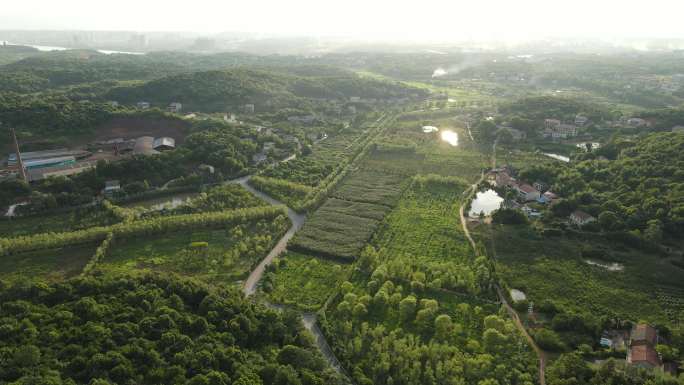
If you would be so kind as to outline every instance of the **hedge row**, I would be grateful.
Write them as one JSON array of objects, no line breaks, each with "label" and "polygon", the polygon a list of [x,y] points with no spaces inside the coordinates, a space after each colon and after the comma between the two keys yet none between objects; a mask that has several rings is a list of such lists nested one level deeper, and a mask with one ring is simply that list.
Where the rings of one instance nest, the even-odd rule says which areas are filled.
[{"label": "hedge row", "polygon": [[114,237],[114,233],[110,232],[102,242],[96,250],[94,254],[84,268],[81,274],[85,275],[89,274],[106,255],[113,241]]},{"label": "hedge row", "polygon": [[238,223],[261,219],[270,219],[287,213],[284,206],[261,206],[256,207],[214,212],[150,218],[145,220],[117,224],[105,227],[94,227],[72,232],[35,234],[35,235],[0,239],[0,255],[5,255],[43,249],[56,248],[78,244],[102,242],[111,232],[117,239],[179,231],[185,229],[209,228],[232,223]]}]

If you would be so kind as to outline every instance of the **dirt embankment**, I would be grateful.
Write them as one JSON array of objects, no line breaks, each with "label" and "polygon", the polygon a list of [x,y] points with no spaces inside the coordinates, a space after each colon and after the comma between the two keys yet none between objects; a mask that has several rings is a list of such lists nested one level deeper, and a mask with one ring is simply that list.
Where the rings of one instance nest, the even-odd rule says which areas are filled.
[{"label": "dirt embankment", "polygon": [[115,118],[97,127],[94,136],[90,141],[102,141],[119,138],[129,139],[144,136],[160,137],[165,136],[174,138],[177,144],[182,144],[190,124],[182,120],[174,119],[136,117],[127,117],[125,118]]}]

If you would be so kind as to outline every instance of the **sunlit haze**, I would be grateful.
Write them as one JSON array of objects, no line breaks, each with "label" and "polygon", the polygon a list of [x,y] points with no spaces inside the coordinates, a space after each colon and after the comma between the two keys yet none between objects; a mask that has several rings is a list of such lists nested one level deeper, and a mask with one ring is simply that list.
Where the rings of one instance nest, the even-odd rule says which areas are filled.
[{"label": "sunlit haze", "polygon": [[630,37],[671,38],[684,37],[680,19],[684,11],[684,2],[677,0],[629,1],[619,0],[586,0],[564,1],[532,0],[510,1],[506,0],[462,1],[436,0],[412,1],[377,0],[322,1],[318,0],[290,0],[216,1],[212,0],[180,1],[151,1],[121,0],[114,2],[94,2],[90,0],[37,0],[15,1],[3,1],[0,13],[0,29],[56,29],[154,31],[194,31],[207,34],[232,31],[309,36],[329,36],[408,41],[443,41],[471,39],[513,40],[552,37],[588,37],[605,39]]}]

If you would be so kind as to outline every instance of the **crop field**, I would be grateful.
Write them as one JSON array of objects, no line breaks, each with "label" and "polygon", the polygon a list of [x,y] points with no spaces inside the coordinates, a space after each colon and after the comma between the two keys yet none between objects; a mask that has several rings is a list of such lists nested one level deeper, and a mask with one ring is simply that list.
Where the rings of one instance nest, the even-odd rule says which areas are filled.
[{"label": "crop field", "polygon": [[526,293],[528,299],[536,303],[548,299],[575,310],[615,314],[625,319],[642,319],[654,322],[668,323],[680,311],[684,302],[684,270],[671,264],[667,259],[640,251],[625,248],[605,240],[601,243],[612,251],[605,264],[616,262],[624,266],[624,270],[612,271],[600,266],[589,265],[580,251],[587,242],[563,237],[544,238],[528,228],[501,225],[492,229],[493,245],[499,274],[510,286]]},{"label": "crop field", "polygon": [[339,188],[334,192],[333,196],[350,201],[378,204],[389,206],[394,206],[403,188],[403,182],[405,178],[397,175],[362,170],[351,175],[344,180]]},{"label": "crop field", "polygon": [[96,226],[106,226],[119,222],[112,214],[112,213],[99,207],[90,208],[77,210],[54,214],[19,217],[12,219],[6,219],[4,218],[0,220],[0,237],[8,238],[50,232],[58,232],[78,230]]},{"label": "crop field", "polygon": [[290,246],[292,250],[320,256],[350,260],[355,259],[365,244],[370,238],[384,216],[396,202],[405,183],[401,176],[362,171],[357,171],[344,179],[338,189],[334,192],[333,197],[329,199],[312,215],[302,229],[295,237]]},{"label": "crop field", "polygon": [[[444,176],[458,176],[467,180],[475,181],[480,175],[483,169],[489,166],[488,156],[472,147],[463,130],[456,128],[452,128],[459,136],[459,144],[455,147],[442,140],[439,133],[422,133],[420,122],[412,121],[410,123],[402,122],[392,130],[388,130],[388,134],[380,140],[380,145],[368,158],[363,167],[385,173],[398,174],[410,176],[421,174],[436,174]],[[392,145],[399,147],[393,150]],[[383,146],[384,142],[389,145]]]},{"label": "crop field", "polygon": [[294,306],[303,310],[311,311],[319,309],[327,299],[345,278],[351,269],[351,265],[337,263],[327,259],[322,259],[307,255],[290,252],[269,266],[269,270],[261,284],[262,289],[272,302]]},{"label": "crop field", "polygon": [[315,144],[312,153],[306,156],[296,158],[290,161],[278,164],[263,171],[261,176],[282,179],[295,183],[308,186],[315,187],[333,171],[341,159],[345,159],[349,157],[365,131],[370,128],[360,127],[350,131],[333,135]]},{"label": "crop field", "polygon": [[0,260],[0,280],[8,282],[13,282],[27,280],[37,280],[49,282],[59,281],[79,274],[92,256],[97,246],[92,244],[83,246],[54,249],[49,249],[3,256]]},{"label": "crop field", "polygon": [[145,237],[129,239],[114,243],[108,253],[97,267],[104,271],[129,271],[134,270],[167,271],[175,272],[183,275],[194,276],[213,283],[219,282],[228,283],[244,278],[259,261],[265,256],[288,226],[289,222],[283,215],[273,220],[264,220],[227,228],[195,230],[166,234],[161,237],[150,239]]},{"label": "crop field", "polygon": [[423,187],[415,185],[408,189],[401,198],[396,208],[387,218],[382,232],[377,241],[377,245],[391,255],[409,255],[424,261],[442,261],[458,259],[463,263],[462,257],[470,253],[460,227],[459,208],[461,203],[460,198],[464,186],[457,186],[434,183]]},{"label": "crop field", "polygon": [[684,321],[684,287],[681,286],[677,287],[675,286],[659,285],[656,290],[656,296],[660,304],[665,310],[665,312],[673,324],[678,324]]},{"label": "crop field", "polygon": [[345,215],[350,215],[379,221],[383,219],[386,214],[390,211],[390,208],[384,205],[352,201],[334,198],[329,198],[325,205],[326,212],[337,213]]},{"label": "crop field", "polygon": [[436,174],[446,176],[458,176],[469,181],[475,181],[480,175],[483,169],[488,166],[488,159],[479,152],[468,150],[459,150],[451,148],[446,149],[441,142],[432,149],[428,148],[424,150],[425,158],[423,163],[416,173],[419,174]]},{"label": "crop field", "polygon": [[308,253],[320,256],[350,260],[355,259],[361,249],[370,238],[380,221],[354,215],[342,214],[334,209],[328,209],[328,202],[316,211],[297,234],[289,246],[291,250]]}]

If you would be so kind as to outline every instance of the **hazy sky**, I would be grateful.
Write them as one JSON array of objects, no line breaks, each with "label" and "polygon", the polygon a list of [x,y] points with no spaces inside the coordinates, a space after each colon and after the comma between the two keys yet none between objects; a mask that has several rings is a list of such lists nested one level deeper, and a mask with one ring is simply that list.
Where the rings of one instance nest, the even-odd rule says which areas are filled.
[{"label": "hazy sky", "polygon": [[684,0],[418,0],[414,1],[392,0],[156,0],[0,0],[0,29],[74,29],[97,30],[170,31],[194,31],[208,33],[227,31],[241,31],[306,35],[315,35],[422,40],[444,40],[468,38],[523,39],[551,36],[576,37],[684,37],[684,29],[681,19],[684,14]]}]

